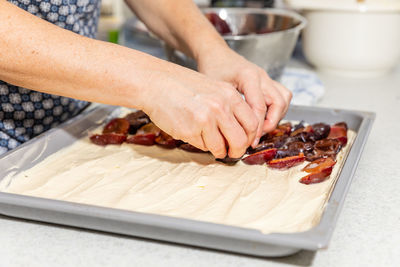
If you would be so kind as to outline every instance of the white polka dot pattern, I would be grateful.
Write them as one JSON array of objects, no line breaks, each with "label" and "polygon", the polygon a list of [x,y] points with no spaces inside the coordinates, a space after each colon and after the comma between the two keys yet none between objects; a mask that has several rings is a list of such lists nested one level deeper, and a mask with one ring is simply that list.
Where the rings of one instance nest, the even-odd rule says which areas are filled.
[{"label": "white polka dot pattern", "polygon": [[[72,117],[76,115],[85,108],[88,104],[87,102],[59,96],[42,93],[9,84],[0,80],[0,154],[4,153],[16,147],[22,143]],[[82,35],[89,37],[94,38],[96,34],[99,14],[100,10],[100,0],[9,0],[9,2],[40,18],[44,19],[58,26]]]}]

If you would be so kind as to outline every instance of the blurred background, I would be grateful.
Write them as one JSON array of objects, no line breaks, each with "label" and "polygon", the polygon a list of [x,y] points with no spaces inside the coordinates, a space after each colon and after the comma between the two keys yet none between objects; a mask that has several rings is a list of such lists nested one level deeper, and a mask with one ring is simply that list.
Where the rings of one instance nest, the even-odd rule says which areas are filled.
[{"label": "blurred background", "polygon": [[[129,9],[124,2],[124,0],[102,0],[101,16],[99,28],[98,39],[104,40],[108,40],[108,31],[118,29],[122,26],[123,23],[134,16],[134,15]],[[272,6],[283,7],[283,0],[193,0],[197,5],[201,7],[209,7],[211,6],[218,7],[274,7]]]},{"label": "blurred background", "polygon": [[[400,63],[400,0],[246,0],[193,0],[221,34],[231,48],[265,70],[272,78],[280,81],[294,93],[293,104],[311,105],[316,103],[324,96],[325,88],[319,77],[324,74],[328,74],[332,77],[341,77],[356,79],[368,79],[382,77],[391,73]],[[117,43],[196,70],[196,63],[185,55],[168,46],[151,33],[129,10],[123,0],[103,0],[97,39]]]}]

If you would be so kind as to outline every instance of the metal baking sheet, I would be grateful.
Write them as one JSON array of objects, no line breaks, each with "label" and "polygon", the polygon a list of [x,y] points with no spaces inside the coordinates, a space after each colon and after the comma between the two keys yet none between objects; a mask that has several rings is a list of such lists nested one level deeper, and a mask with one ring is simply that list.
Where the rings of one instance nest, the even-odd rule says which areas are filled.
[{"label": "metal baking sheet", "polygon": [[[286,118],[290,120],[304,120],[310,123],[322,122],[331,123],[342,121],[346,121],[351,129],[358,133],[318,225],[307,231],[296,233],[280,233],[264,234],[258,230],[172,217],[128,211],[69,202],[0,192],[0,213],[9,216],[90,229],[172,242],[259,256],[283,256],[292,254],[302,249],[315,250],[327,247],[352,179],[375,117],[374,113],[358,111],[341,110],[311,107],[291,106]],[[86,111],[71,121],[32,140],[12,151],[0,157],[0,180],[10,174],[14,174],[30,168],[52,154],[86,135],[91,130],[99,126],[106,120],[119,115],[119,108],[110,106],[101,106],[93,110]]]}]

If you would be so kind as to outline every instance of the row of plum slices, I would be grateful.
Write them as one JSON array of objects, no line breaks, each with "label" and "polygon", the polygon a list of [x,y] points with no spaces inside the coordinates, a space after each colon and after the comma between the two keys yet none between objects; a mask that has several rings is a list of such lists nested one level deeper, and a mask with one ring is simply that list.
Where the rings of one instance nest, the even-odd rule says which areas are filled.
[{"label": "row of plum slices", "polygon": [[[300,164],[306,161],[311,161],[302,170],[310,174],[300,179],[300,183],[307,184],[318,183],[328,179],[336,162],[336,157],[339,152],[347,143],[347,125],[344,121],[331,125],[323,123],[318,123],[306,126],[303,121],[295,125],[289,122],[281,123],[276,129],[269,133],[264,135],[260,140],[260,144],[255,148],[248,147],[246,154],[243,157],[238,159],[226,158],[217,160],[227,164],[234,164],[240,160],[249,165],[262,164],[266,164],[271,168],[284,170]],[[136,111],[125,116],[126,117],[112,119],[104,128],[102,134],[94,134],[90,136],[90,140],[95,144],[103,146],[110,144],[117,144],[128,143],[148,146],[157,145],[168,149],[179,148],[189,152],[202,153],[206,152],[180,140],[176,140],[156,126],[144,112],[140,111]]]}]

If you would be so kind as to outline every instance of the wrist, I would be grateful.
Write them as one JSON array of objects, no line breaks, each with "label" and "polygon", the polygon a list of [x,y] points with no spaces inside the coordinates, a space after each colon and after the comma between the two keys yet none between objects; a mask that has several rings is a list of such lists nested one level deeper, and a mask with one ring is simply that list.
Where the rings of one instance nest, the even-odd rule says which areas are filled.
[{"label": "wrist", "polygon": [[195,59],[197,63],[201,63],[202,62],[211,60],[217,56],[218,58],[220,55],[227,54],[225,53],[231,49],[229,47],[224,40],[221,41],[223,42],[216,42],[204,44],[196,51],[194,60]]},{"label": "wrist", "polygon": [[182,69],[184,68],[166,61],[156,58],[151,57],[146,61],[145,65],[142,65],[137,75],[141,77],[135,85],[137,98],[134,101],[138,109],[143,111],[150,116],[154,115],[156,113],[160,112],[160,108],[164,108],[158,104],[162,103],[169,90],[176,87],[177,78],[187,75],[182,73]]},{"label": "wrist", "polygon": [[218,45],[210,46],[206,49],[204,53],[200,54],[196,60],[198,68],[198,71],[204,74],[207,74],[208,70],[218,68],[218,66],[225,65],[225,62],[231,58],[232,58],[232,56],[236,55],[234,51],[225,43],[223,44],[225,45]]}]

